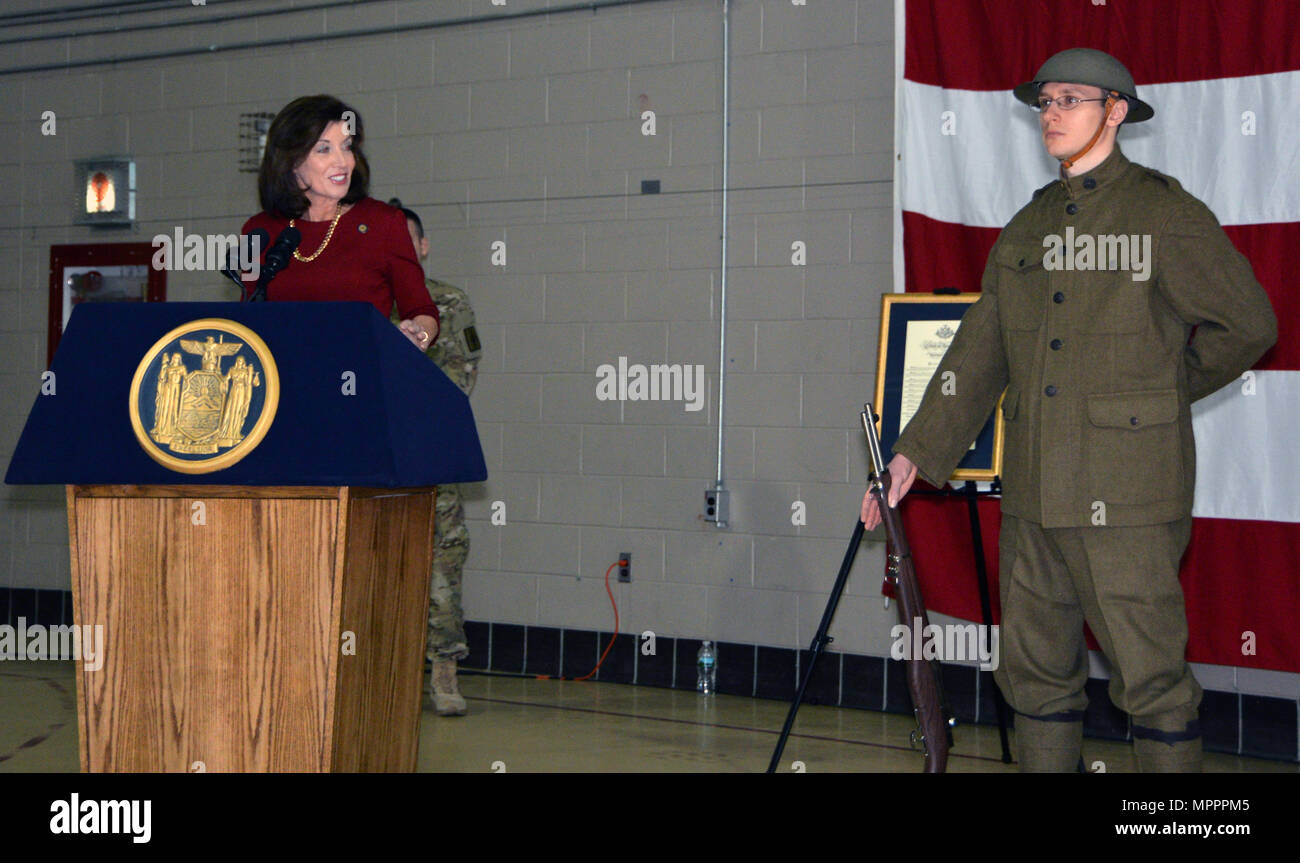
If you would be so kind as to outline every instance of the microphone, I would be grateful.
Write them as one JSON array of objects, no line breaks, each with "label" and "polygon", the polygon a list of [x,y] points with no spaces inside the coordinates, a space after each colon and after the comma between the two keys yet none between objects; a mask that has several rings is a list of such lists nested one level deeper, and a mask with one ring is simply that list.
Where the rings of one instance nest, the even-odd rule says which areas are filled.
[{"label": "microphone", "polygon": [[[241,269],[241,264],[245,263],[242,258],[242,248],[236,247],[228,250],[227,265],[221,272],[240,288],[241,301],[248,301],[248,289],[246,283],[238,276]],[[269,234],[265,229],[257,228],[244,235],[248,239],[250,256],[247,262],[249,270],[254,262],[260,262],[261,250],[267,248],[270,241]]]},{"label": "microphone", "polygon": [[301,242],[301,234],[295,227],[289,226],[282,231],[266,254],[261,270],[256,289],[249,301],[265,300],[266,288],[270,280],[289,263],[292,254]]}]

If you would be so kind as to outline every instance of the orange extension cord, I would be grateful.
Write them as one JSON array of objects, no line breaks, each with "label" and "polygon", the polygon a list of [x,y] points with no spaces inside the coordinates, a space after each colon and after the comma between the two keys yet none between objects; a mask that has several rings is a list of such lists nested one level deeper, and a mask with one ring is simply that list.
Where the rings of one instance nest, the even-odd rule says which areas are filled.
[{"label": "orange extension cord", "polygon": [[[592,670],[582,677],[572,678],[572,680],[583,681],[590,679],[598,672],[619,634],[619,618],[617,606],[612,593],[609,582],[609,575],[615,567],[621,565],[626,565],[624,560],[618,560],[607,568],[604,579],[606,590],[613,608],[615,624],[614,631],[609,642]],[[537,675],[535,679],[569,679],[561,676]]]}]

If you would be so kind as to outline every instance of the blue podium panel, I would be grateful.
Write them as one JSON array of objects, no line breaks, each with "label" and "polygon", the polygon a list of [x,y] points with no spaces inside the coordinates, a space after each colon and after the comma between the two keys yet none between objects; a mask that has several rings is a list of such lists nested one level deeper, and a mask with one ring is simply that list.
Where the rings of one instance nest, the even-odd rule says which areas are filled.
[{"label": "blue podium panel", "polygon": [[293,485],[411,487],[485,480],[487,472],[468,398],[369,303],[222,303],[86,304],[75,309],[5,474],[7,483]]}]

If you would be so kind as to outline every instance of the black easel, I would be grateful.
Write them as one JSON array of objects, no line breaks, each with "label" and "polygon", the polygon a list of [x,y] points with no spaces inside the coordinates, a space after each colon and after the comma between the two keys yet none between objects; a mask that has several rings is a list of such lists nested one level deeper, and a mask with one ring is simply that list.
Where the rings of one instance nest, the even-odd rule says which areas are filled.
[{"label": "black easel", "polygon": [[832,640],[828,635],[829,627],[833,619],[864,533],[866,525],[859,520],[854,529],[841,566],[817,631],[810,647],[810,656],[799,685],[796,696],[790,708],[766,772],[774,773],[777,767],[818,659],[824,649]]}]

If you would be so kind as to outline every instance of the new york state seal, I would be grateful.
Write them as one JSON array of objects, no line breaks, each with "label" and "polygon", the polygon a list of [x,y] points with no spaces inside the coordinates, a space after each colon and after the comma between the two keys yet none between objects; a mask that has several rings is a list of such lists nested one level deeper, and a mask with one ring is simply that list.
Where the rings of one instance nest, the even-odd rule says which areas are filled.
[{"label": "new york state seal", "polygon": [[159,339],[141,359],[131,383],[129,415],[138,441],[150,458],[175,471],[192,474],[213,472],[236,464],[258,445],[274,420],[279,396],[279,380],[275,361],[265,343],[252,330],[231,320],[207,317],[177,327]]}]

